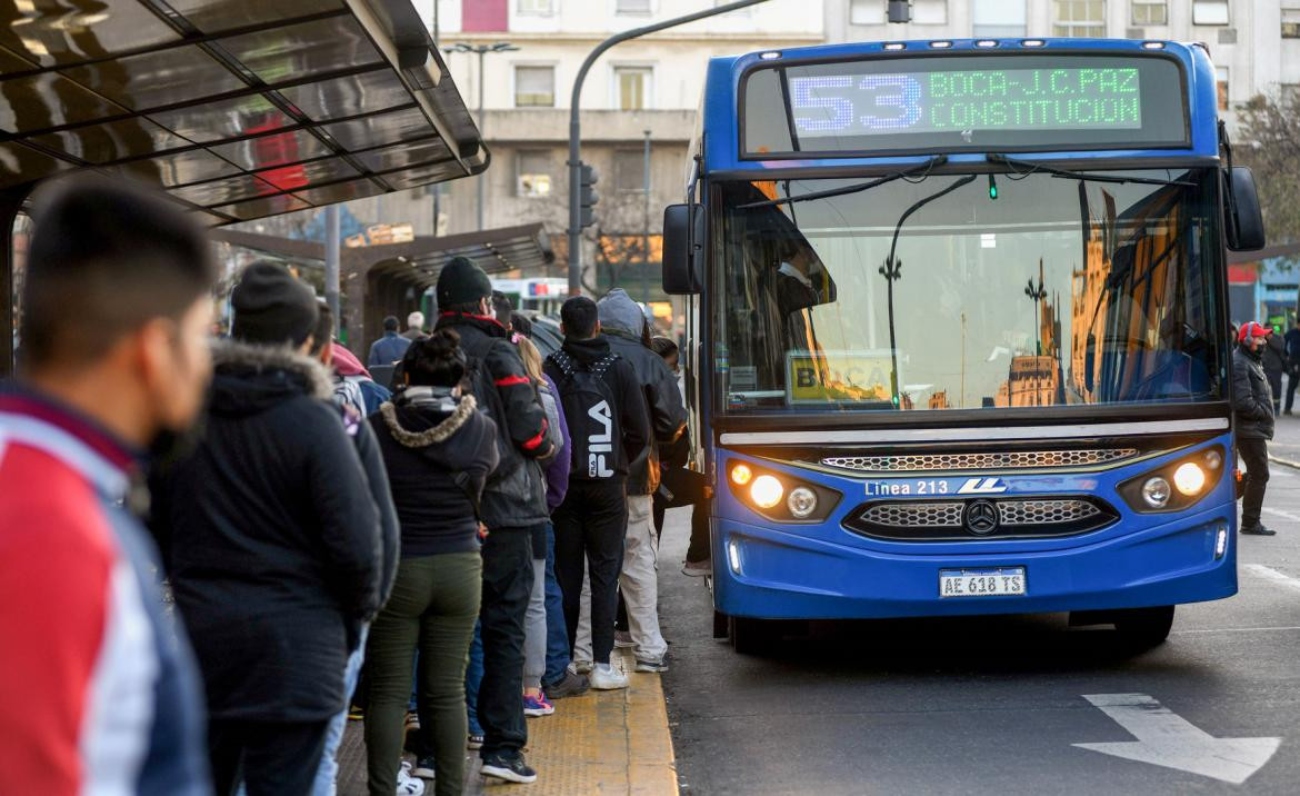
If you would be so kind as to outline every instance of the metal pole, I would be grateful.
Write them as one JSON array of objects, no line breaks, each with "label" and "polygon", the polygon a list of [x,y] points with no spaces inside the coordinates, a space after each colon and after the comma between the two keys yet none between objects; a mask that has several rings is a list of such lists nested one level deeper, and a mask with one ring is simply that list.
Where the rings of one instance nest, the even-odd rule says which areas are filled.
[{"label": "metal pole", "polygon": [[651,213],[650,176],[651,142],[651,130],[646,129],[644,134],[643,183],[644,189],[645,207],[643,231],[643,267],[641,273],[641,288],[642,300],[648,304],[650,300],[648,274],[650,259],[650,217]]},{"label": "metal pole", "polygon": [[[480,45],[478,52],[478,93],[477,124],[480,136],[484,136],[483,122],[485,85],[484,72],[484,61],[487,50]],[[477,229],[481,232],[484,228],[484,183],[487,178],[485,172],[477,177]]]},{"label": "metal pole", "polygon": [[334,331],[337,336],[340,318],[340,205],[334,204],[326,207],[326,230],[325,287],[326,301],[333,314],[334,322]]},{"label": "metal pole", "polygon": [[582,269],[580,211],[580,124],[579,115],[581,90],[587,74],[594,62],[606,51],[618,43],[680,25],[762,3],[768,0],[741,0],[732,3],[622,32],[606,39],[594,48],[581,65],[574,83],[570,106],[570,129],[568,166],[569,170],[569,185],[568,274],[570,295],[579,295],[581,291],[580,277]]}]

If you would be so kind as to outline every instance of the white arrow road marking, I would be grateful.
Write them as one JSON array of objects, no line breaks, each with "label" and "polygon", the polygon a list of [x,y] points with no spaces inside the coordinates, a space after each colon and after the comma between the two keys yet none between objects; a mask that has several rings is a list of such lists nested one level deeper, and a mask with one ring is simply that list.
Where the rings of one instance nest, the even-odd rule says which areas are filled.
[{"label": "white arrow road marking", "polygon": [[1270,581],[1278,585],[1295,590],[1300,590],[1300,580],[1293,578],[1264,565],[1256,564],[1247,564],[1242,567],[1256,576]]},{"label": "white arrow road marking", "polygon": [[1265,513],[1286,519],[1300,522],[1300,515],[1293,512],[1271,508],[1264,508],[1261,510]]},{"label": "white arrow road marking", "polygon": [[1214,738],[1163,706],[1153,698],[1144,694],[1103,694],[1083,696],[1137,738],[1136,742],[1074,744],[1074,746],[1128,759],[1176,769],[1236,784],[1243,783],[1269,760],[1281,743],[1282,738]]}]

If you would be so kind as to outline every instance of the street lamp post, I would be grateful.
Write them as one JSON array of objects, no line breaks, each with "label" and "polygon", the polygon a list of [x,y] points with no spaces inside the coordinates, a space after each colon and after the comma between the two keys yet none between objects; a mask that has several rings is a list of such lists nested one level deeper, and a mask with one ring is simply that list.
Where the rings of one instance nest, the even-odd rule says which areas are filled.
[{"label": "street lamp post", "polygon": [[[449,53],[473,53],[478,55],[477,89],[478,95],[476,122],[480,136],[484,134],[483,123],[485,85],[484,72],[484,59],[486,54],[516,51],[521,48],[506,42],[499,42],[491,44],[475,44],[458,43],[444,49]],[[477,177],[477,228],[481,231],[484,227],[484,174]]]}]

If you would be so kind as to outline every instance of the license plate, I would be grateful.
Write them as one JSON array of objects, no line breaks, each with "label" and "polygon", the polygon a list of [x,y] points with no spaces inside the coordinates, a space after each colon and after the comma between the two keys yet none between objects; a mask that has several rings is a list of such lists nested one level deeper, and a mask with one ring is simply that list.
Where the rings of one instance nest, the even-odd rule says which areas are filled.
[{"label": "license plate", "polygon": [[993,569],[939,570],[939,590],[941,598],[1003,596],[1021,596],[1026,594],[1026,575],[1024,567],[1006,567]]}]

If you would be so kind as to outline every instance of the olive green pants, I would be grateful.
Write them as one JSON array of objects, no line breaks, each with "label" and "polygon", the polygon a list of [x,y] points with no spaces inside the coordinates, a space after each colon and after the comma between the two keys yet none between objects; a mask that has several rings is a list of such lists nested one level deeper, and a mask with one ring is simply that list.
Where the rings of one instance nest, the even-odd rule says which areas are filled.
[{"label": "olive green pants", "polygon": [[436,794],[461,796],[465,775],[467,724],[464,684],[469,650],[480,606],[482,562],[477,551],[401,559],[391,598],[371,626],[366,654],[369,682],[369,698],[365,722],[369,791],[372,796],[393,796],[405,735],[404,724],[410,694],[414,653],[419,650],[419,689],[425,716],[431,716],[436,767]]}]

